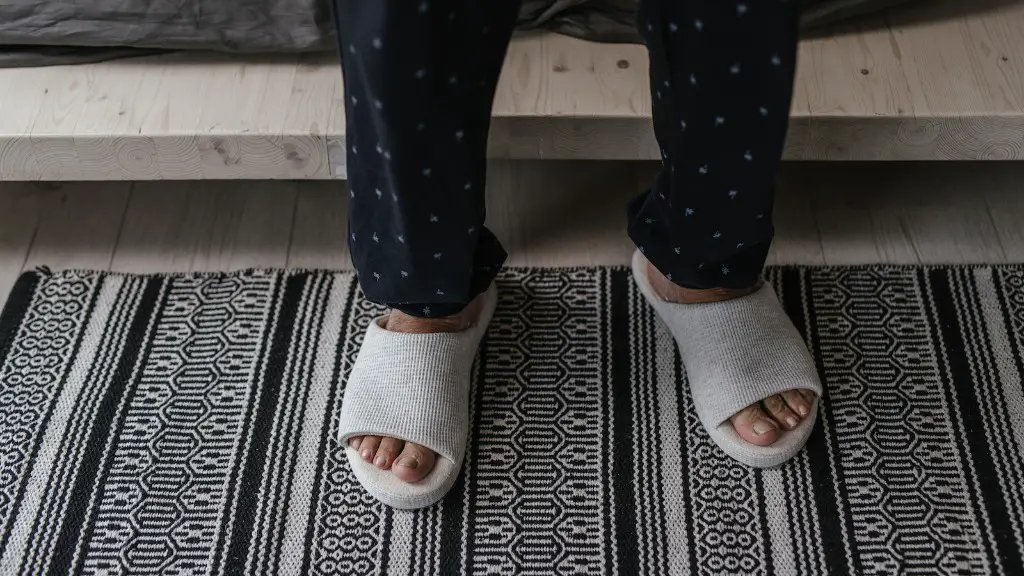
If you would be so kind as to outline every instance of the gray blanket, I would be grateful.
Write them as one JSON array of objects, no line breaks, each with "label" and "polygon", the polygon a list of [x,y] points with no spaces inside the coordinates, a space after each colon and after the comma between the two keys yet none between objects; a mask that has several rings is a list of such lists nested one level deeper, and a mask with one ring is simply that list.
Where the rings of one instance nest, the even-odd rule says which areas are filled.
[{"label": "gray blanket", "polygon": [[[271,53],[334,50],[334,34],[327,0],[0,0],[0,67],[29,66],[91,62],[110,58],[148,54],[154,51],[192,49],[245,53]],[[611,42],[638,42],[632,26],[637,0],[524,0],[519,24],[521,28],[545,28],[591,40]],[[908,0],[805,0],[804,26],[820,26],[841,19],[890,6]]]}]

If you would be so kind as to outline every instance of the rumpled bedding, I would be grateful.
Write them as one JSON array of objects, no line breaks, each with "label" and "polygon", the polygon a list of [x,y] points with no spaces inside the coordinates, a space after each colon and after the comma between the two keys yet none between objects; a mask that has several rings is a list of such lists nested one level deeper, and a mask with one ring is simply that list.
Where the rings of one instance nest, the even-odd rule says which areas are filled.
[{"label": "rumpled bedding", "polygon": [[[169,50],[207,50],[238,53],[287,53],[335,50],[335,44],[329,0],[0,0],[0,67],[35,66],[94,62],[108,59],[151,54]],[[638,0],[524,0],[518,26],[524,29],[541,28],[599,42],[639,42],[633,23]],[[822,27],[844,19],[882,9],[910,0],[804,0],[804,28]]]}]

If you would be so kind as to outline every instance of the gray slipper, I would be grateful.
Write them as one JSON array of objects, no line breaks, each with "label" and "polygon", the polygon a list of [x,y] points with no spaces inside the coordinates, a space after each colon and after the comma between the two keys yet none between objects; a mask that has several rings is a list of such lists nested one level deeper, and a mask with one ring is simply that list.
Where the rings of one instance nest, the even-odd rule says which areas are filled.
[{"label": "gray slipper", "polygon": [[[375,318],[370,324],[346,385],[341,411],[339,437],[346,447],[346,453],[356,478],[370,494],[387,505],[401,509],[415,509],[432,505],[443,497],[454,483],[461,469],[469,430],[469,396],[472,367],[477,349],[493,314],[496,302],[496,291],[493,284],[486,293],[480,317],[469,329],[456,333],[410,334],[386,331],[381,324],[386,317]],[[390,470],[382,470],[362,459],[356,450],[347,445],[350,437],[365,435],[393,437],[425,446],[438,454],[434,468],[419,482],[409,483],[399,480]]]},{"label": "gray slipper", "polygon": [[[816,420],[818,402],[822,389],[814,361],[800,335],[786,314],[772,288],[766,284],[747,296],[727,301],[703,304],[678,304],[665,301],[655,294],[647,275],[647,260],[638,252],[633,257],[633,274],[636,284],[677,341],[687,375],[696,412],[713,441],[735,460],[753,467],[766,468],[780,465],[798,453],[807,441]],[[746,407],[784,391],[793,389],[811,390],[816,396],[807,415],[792,431],[784,431],[776,442],[768,446],[758,446],[742,440],[728,419]]]}]

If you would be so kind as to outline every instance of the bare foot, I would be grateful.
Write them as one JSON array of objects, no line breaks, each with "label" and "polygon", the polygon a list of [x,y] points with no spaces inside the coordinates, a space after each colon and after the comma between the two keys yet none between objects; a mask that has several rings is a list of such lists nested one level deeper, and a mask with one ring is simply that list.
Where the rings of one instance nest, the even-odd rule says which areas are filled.
[{"label": "bare foot", "polygon": [[[431,450],[423,446],[392,437],[368,436],[351,437],[348,444],[358,452],[365,461],[373,464],[382,470],[391,470],[394,475],[405,482],[414,483],[423,479],[434,467],[437,455]],[[459,332],[468,329],[478,317],[482,308],[484,295],[482,293],[457,315],[440,318],[419,318],[394,310],[389,314],[384,329],[395,332],[424,334],[429,333]]]},{"label": "bare foot", "polygon": [[[804,418],[808,416],[815,394],[809,391],[793,389],[785,391],[748,406],[730,418],[731,423],[739,435],[746,441],[759,446],[767,446],[777,441],[783,432],[796,428]],[[713,288],[709,289],[690,289],[675,284],[669,280],[648,261],[647,266],[648,277],[656,294],[665,301],[686,304],[719,302],[741,297],[752,293],[758,289],[758,285],[740,289]]]}]

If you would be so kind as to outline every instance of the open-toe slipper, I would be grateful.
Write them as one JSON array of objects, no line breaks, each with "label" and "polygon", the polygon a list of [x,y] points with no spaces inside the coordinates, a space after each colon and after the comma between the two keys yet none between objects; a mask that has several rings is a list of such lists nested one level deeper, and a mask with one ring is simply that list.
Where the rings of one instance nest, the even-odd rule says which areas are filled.
[{"label": "open-toe slipper", "polygon": [[[771,286],[765,284],[749,295],[721,302],[693,304],[669,303],[655,294],[649,279],[646,259],[638,252],[633,256],[633,277],[639,288],[676,340],[687,375],[696,412],[713,441],[729,456],[752,467],[767,468],[780,465],[798,453],[806,442],[816,421],[818,402],[822,389],[814,361],[798,331],[786,314]],[[793,389],[809,390],[815,394],[809,413],[793,430],[784,431],[776,442],[767,446],[754,445],[741,438],[730,422],[730,417],[747,407],[779,393]]]},{"label": "open-toe slipper", "polygon": [[[417,334],[391,332],[382,327],[386,317],[375,318],[370,324],[346,384],[340,417],[339,439],[346,446],[346,453],[356,478],[371,495],[390,506],[401,509],[415,509],[432,505],[445,495],[458,477],[465,452],[469,427],[469,393],[474,357],[495,308],[496,291],[493,284],[485,294],[484,305],[477,321],[464,332]],[[349,438],[367,435],[392,437],[424,446],[437,454],[435,466],[422,480],[412,483],[401,481],[389,470],[382,470],[364,459],[348,443]]]}]

